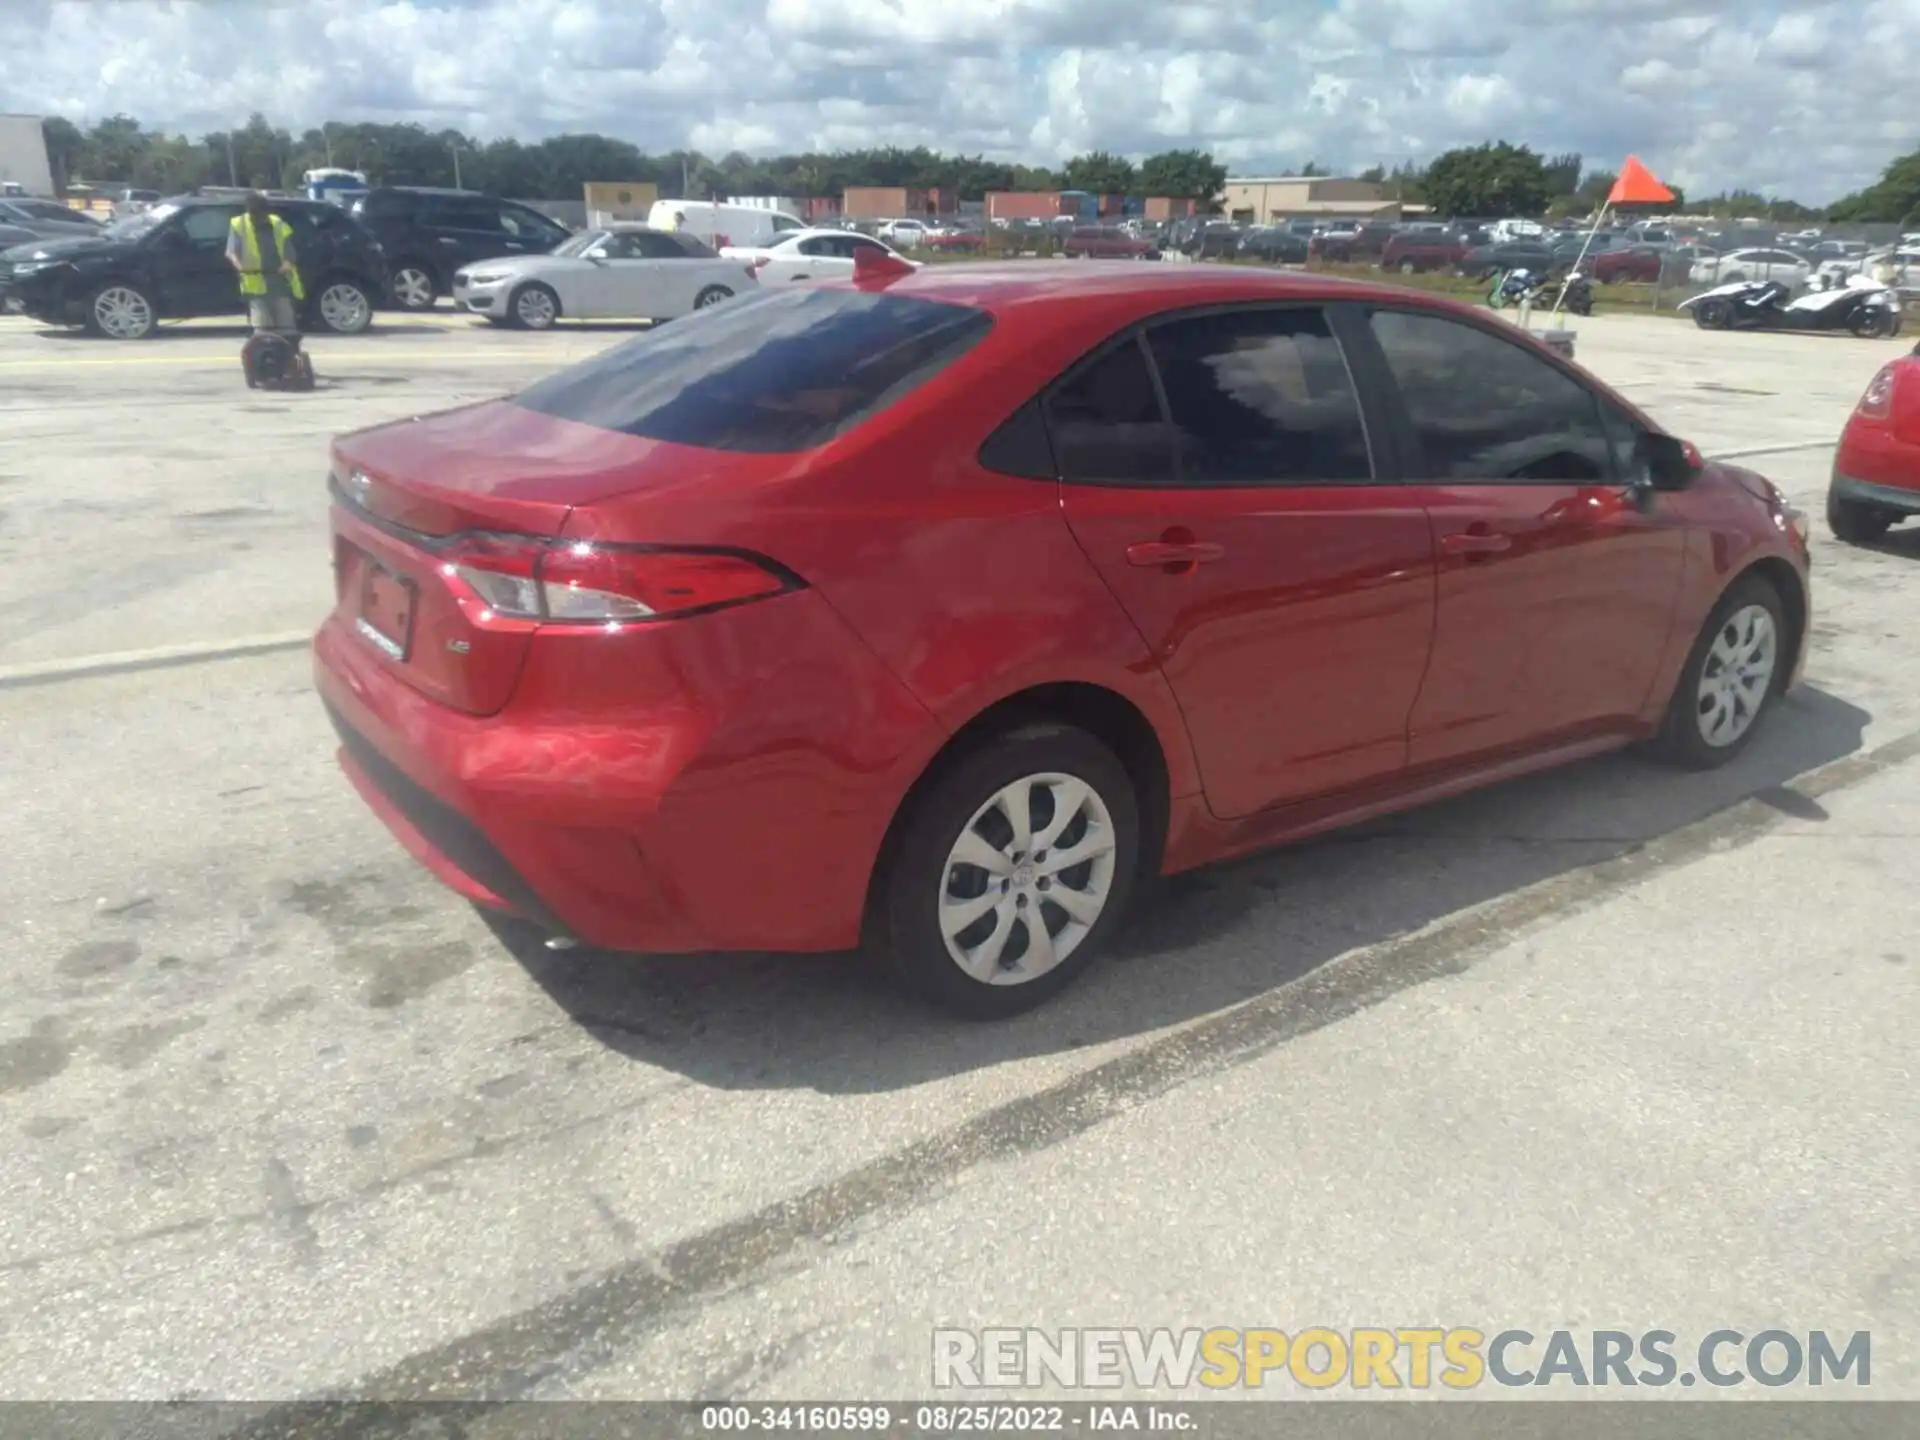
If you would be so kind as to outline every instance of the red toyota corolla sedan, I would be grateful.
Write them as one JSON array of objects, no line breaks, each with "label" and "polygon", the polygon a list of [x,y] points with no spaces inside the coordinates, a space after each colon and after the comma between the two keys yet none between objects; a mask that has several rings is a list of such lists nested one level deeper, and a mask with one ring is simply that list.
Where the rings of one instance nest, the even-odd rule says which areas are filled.
[{"label": "red toyota corolla sedan", "polygon": [[1006,1016],[1057,992],[1119,932],[1136,882],[1643,740],[1696,767],[1729,760],[1801,667],[1809,610],[1804,520],[1757,474],[1702,460],[1597,381],[1495,317],[1400,289],[1247,269],[1026,263],[1008,267],[866,268],[850,282],[749,296],[659,328],[513,396],[345,436],[331,456],[337,607],[316,638],[317,678],[354,785],[412,854],[470,900],[529,918],[560,943],[647,952],[879,948],[924,995],[970,1016]]},{"label": "red toyota corolla sedan", "polygon": [[1884,366],[1869,384],[1843,432],[1836,456],[1827,502],[1828,524],[1837,538],[1852,543],[1868,543],[1881,537],[1894,524],[1920,513],[1920,345],[1911,353]]}]

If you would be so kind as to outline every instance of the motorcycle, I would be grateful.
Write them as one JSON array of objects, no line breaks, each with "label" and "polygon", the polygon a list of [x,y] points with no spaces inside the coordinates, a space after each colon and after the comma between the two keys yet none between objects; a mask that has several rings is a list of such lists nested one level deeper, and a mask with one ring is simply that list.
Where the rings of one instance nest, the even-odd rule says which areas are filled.
[{"label": "motorcycle", "polygon": [[1727,284],[1681,302],[1678,308],[1689,311],[1699,329],[1727,329],[1818,331],[1845,330],[1864,339],[1896,336],[1902,327],[1901,303],[1894,289],[1862,274],[1841,280],[1816,275],[1814,289],[1794,300],[1789,285],[1780,281],[1746,281]]},{"label": "motorcycle", "polygon": [[1585,274],[1575,271],[1562,285],[1551,277],[1523,267],[1495,275],[1487,300],[1489,307],[1498,310],[1525,304],[1532,308],[1551,308],[1557,304],[1574,315],[1587,316],[1592,314],[1593,297],[1591,283]]}]

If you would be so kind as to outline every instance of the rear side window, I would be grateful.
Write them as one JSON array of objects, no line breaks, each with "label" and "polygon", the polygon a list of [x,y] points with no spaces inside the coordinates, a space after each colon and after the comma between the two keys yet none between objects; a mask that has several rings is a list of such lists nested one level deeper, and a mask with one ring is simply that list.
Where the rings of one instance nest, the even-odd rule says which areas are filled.
[{"label": "rear side window", "polygon": [[1046,397],[1046,419],[1061,477],[1071,482],[1126,485],[1167,485],[1177,478],[1173,430],[1166,417],[1152,371],[1138,337],[1131,337],[1067,375]]},{"label": "rear side window", "polygon": [[1229,310],[1156,325],[1148,333],[1148,343],[1157,365],[1180,448],[1182,483],[1195,486],[1372,481],[1372,466],[1359,401],[1342,352],[1320,309]]},{"label": "rear side window", "polygon": [[1407,477],[1469,483],[1600,483],[1613,479],[1613,450],[1594,393],[1539,355],[1475,326],[1438,315],[1378,310],[1370,323],[1404,402],[1425,459],[1423,473]]},{"label": "rear side window", "polygon": [[698,312],[548,378],[515,397],[515,404],[542,414],[657,441],[744,453],[796,453],[828,444],[899,400],[969,351],[992,328],[991,316],[975,308],[881,294],[796,288],[756,295]]}]

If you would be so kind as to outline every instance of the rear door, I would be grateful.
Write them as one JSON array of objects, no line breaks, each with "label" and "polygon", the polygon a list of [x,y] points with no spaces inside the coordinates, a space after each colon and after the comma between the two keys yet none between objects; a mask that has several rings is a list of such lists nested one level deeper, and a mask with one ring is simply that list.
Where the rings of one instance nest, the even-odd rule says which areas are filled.
[{"label": "rear door", "polygon": [[1075,536],[1159,660],[1178,699],[1196,750],[1209,804],[1216,814],[1235,817],[1390,775],[1405,766],[1408,717],[1427,659],[1433,621],[1433,541],[1424,510],[1392,477],[1390,458],[1371,453],[1368,418],[1325,311],[1311,305],[1231,307],[1170,317],[1120,339],[1064,377],[1043,402],[1064,485],[1064,512]]},{"label": "rear door", "polygon": [[1438,560],[1438,612],[1431,662],[1411,718],[1410,763],[1445,764],[1625,724],[1643,709],[1661,661],[1679,592],[1685,535],[1669,501],[1657,498],[1643,510],[1626,484],[1639,426],[1633,419],[1539,350],[1488,326],[1435,312],[1370,306],[1366,333],[1387,376],[1414,496],[1428,508]]},{"label": "rear door", "polygon": [[433,248],[443,275],[450,277],[456,270],[484,260],[528,253],[526,244],[515,235],[510,235],[503,221],[498,203],[481,197],[435,196],[423,200],[420,223],[433,237]]}]

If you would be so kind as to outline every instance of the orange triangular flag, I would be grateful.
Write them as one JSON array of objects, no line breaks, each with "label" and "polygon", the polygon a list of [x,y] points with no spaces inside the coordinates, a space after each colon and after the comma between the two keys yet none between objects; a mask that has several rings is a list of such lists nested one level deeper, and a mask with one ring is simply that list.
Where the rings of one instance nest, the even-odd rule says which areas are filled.
[{"label": "orange triangular flag", "polygon": [[1672,192],[1658,181],[1635,156],[1630,155],[1623,166],[1606,202],[1611,205],[1672,202],[1675,198]]}]

